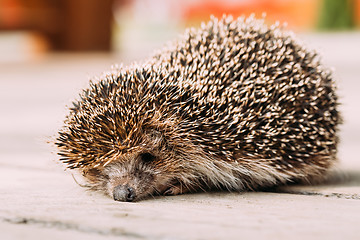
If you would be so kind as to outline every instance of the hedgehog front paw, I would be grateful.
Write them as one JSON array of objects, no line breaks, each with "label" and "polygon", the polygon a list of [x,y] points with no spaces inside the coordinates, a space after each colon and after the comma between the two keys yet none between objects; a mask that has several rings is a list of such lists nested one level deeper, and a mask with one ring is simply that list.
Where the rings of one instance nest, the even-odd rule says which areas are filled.
[{"label": "hedgehog front paw", "polygon": [[166,190],[164,191],[163,195],[171,196],[172,195],[177,195],[182,194],[188,192],[188,189],[183,186],[179,183],[180,184],[173,185]]}]

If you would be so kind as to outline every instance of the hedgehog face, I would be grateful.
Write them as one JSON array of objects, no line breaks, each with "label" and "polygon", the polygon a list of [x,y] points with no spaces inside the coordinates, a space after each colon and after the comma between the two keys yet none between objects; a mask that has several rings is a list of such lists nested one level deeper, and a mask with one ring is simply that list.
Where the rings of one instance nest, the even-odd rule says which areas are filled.
[{"label": "hedgehog face", "polygon": [[165,146],[164,140],[157,131],[151,131],[151,134],[143,134],[143,141],[139,146],[133,147],[133,150],[122,154],[105,166],[98,168],[93,168],[85,172],[84,176],[89,180],[91,188],[102,191],[113,198],[118,201],[135,201],[143,199],[150,196],[166,194],[167,195],[179,194],[181,189],[180,184],[175,172],[181,172],[180,159]]},{"label": "hedgehog face", "polygon": [[[129,156],[126,156],[126,160],[122,159],[119,161],[114,162],[105,167],[103,172],[107,177],[108,181],[105,185],[105,191],[116,200],[121,201],[132,201],[145,198],[145,197],[153,195],[162,194],[176,181],[165,171],[168,167],[163,164],[166,160],[160,158],[150,151],[146,151],[144,152],[138,152],[134,153]],[[158,165],[164,165],[161,167]]]}]

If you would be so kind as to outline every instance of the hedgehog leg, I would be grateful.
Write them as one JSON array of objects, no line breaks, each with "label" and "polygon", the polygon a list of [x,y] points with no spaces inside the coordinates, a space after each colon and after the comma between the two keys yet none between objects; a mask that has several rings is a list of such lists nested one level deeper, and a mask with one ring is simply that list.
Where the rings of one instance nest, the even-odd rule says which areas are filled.
[{"label": "hedgehog leg", "polygon": [[163,195],[169,195],[167,196],[173,195],[177,195],[186,193],[190,192],[189,188],[185,187],[181,182],[177,182],[179,183],[173,184],[163,192]]}]

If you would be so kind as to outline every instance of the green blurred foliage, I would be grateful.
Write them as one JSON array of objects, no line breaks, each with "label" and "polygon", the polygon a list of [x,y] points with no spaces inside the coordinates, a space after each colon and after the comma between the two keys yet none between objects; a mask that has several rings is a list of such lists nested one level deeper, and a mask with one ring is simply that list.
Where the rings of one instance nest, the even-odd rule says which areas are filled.
[{"label": "green blurred foliage", "polygon": [[318,25],[319,30],[342,30],[351,29],[355,27],[354,15],[355,15],[354,9],[355,9],[355,0],[323,0]]}]

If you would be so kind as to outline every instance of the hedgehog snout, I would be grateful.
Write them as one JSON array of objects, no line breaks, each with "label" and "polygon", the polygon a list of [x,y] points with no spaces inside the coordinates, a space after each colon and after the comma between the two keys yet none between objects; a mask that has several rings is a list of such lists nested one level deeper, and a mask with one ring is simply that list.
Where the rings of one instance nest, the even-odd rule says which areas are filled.
[{"label": "hedgehog snout", "polygon": [[136,193],[135,189],[127,184],[123,185],[119,185],[114,188],[113,193],[113,197],[115,201],[131,202],[135,200],[136,198]]}]

